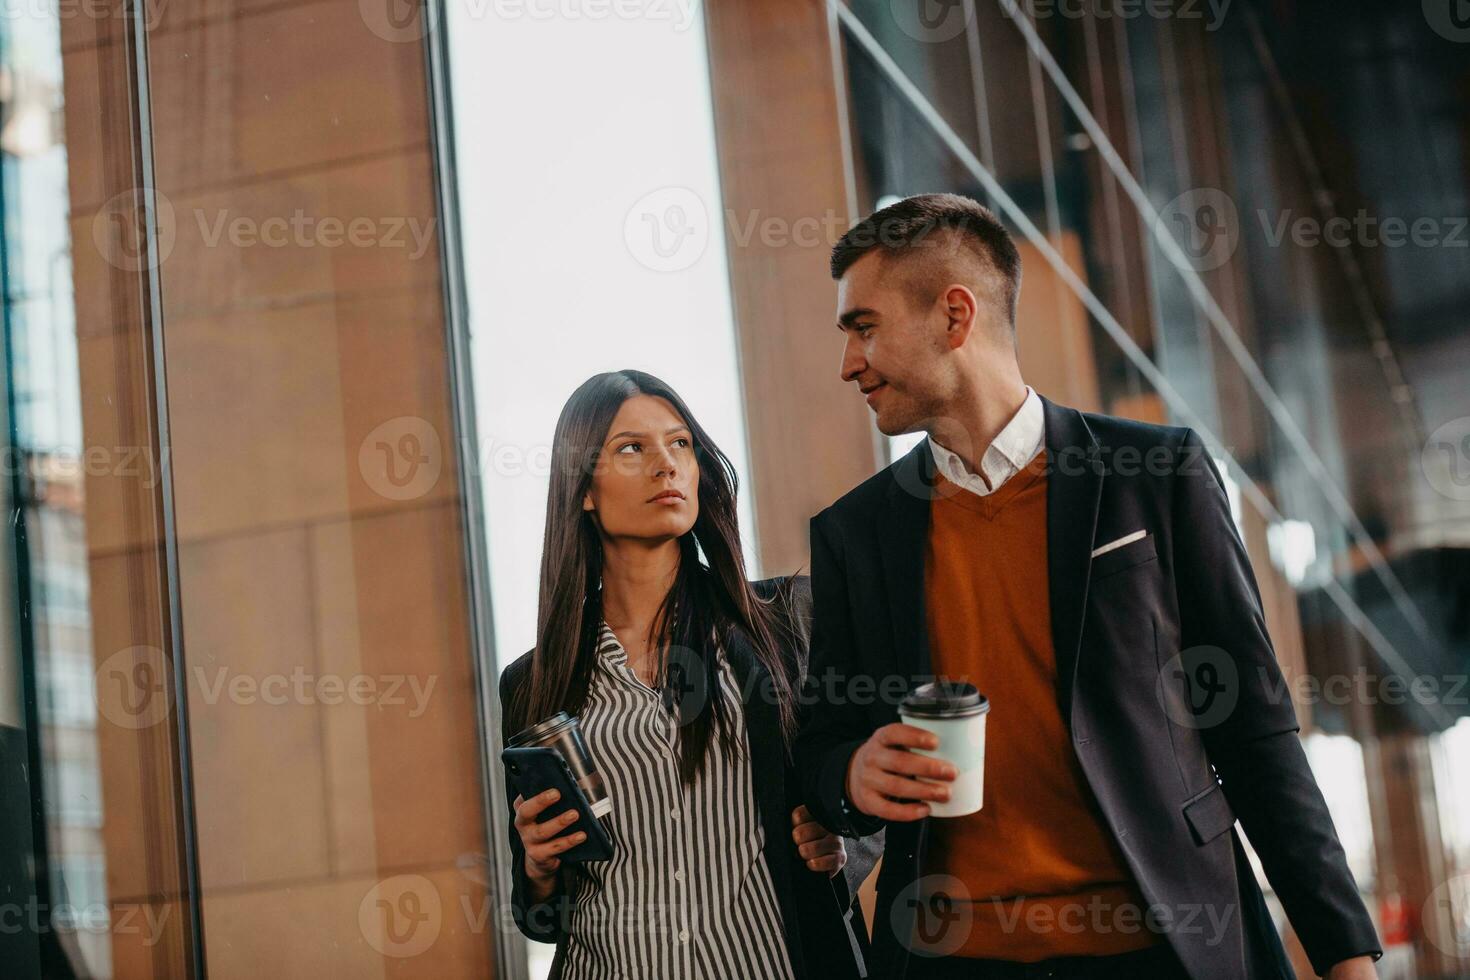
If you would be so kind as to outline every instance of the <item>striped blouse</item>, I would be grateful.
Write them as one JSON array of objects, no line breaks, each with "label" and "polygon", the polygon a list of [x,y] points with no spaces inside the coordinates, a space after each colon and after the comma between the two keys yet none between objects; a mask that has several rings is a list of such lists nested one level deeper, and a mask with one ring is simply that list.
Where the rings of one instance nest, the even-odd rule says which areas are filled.
[{"label": "striped blouse", "polygon": [[773,884],[762,854],[763,834],[754,794],[738,685],[722,651],[720,679],[741,751],[734,757],[725,756],[714,740],[706,766],[692,786],[684,786],[679,777],[677,718],[628,665],[626,651],[605,622],[580,728],[605,781],[614,807],[605,821],[615,846],[612,860],[580,865],[582,873],[565,876],[574,906],[567,923],[562,976],[567,980],[671,978],[793,978]]}]

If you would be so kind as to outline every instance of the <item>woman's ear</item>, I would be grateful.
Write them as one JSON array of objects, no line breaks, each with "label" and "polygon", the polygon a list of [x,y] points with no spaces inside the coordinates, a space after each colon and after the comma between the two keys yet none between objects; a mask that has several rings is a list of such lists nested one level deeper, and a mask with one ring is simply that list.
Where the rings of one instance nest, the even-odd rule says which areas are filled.
[{"label": "woman's ear", "polygon": [[595,509],[590,493],[584,494],[582,509],[587,512],[595,511]]}]

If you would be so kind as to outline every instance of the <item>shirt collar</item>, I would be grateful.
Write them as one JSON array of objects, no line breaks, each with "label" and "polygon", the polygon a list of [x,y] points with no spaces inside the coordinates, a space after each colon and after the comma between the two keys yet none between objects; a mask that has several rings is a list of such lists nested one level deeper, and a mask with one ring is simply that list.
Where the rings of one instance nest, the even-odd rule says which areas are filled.
[{"label": "shirt collar", "polygon": [[602,661],[615,665],[627,665],[627,654],[611,627],[604,621],[601,625],[598,644],[598,651]]},{"label": "shirt collar", "polygon": [[1040,451],[1044,438],[1044,412],[1040,397],[1028,384],[1026,398],[1015,414],[1000,431],[982,456],[981,465],[985,479],[973,473],[958,455],[928,436],[929,445],[940,473],[956,485],[982,496],[992,492],[1027,464]]}]

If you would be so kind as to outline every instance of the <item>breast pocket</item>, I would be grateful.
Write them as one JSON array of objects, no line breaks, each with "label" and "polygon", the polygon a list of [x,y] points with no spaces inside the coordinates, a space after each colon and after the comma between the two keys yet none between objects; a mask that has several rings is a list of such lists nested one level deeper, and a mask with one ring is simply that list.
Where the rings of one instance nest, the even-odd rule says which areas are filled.
[{"label": "breast pocket", "polygon": [[1105,552],[1092,559],[1090,577],[1094,583],[1101,579],[1127,570],[1156,559],[1157,555],[1154,536],[1148,532],[1141,538]]}]

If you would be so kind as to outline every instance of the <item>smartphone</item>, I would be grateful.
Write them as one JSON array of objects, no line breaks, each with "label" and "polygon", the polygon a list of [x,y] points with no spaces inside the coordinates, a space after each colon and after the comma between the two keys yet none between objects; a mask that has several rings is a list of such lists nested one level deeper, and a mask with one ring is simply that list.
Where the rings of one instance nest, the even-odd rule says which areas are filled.
[{"label": "smartphone", "polygon": [[606,829],[593,814],[588,800],[576,782],[571,769],[559,751],[551,747],[535,746],[503,749],[502,760],[520,796],[527,800],[549,789],[556,788],[561,797],[538,816],[537,823],[543,823],[575,808],[581,815],[560,836],[581,831],[588,835],[583,842],[557,856],[562,860],[577,862],[609,860],[612,855],[612,841]]}]

